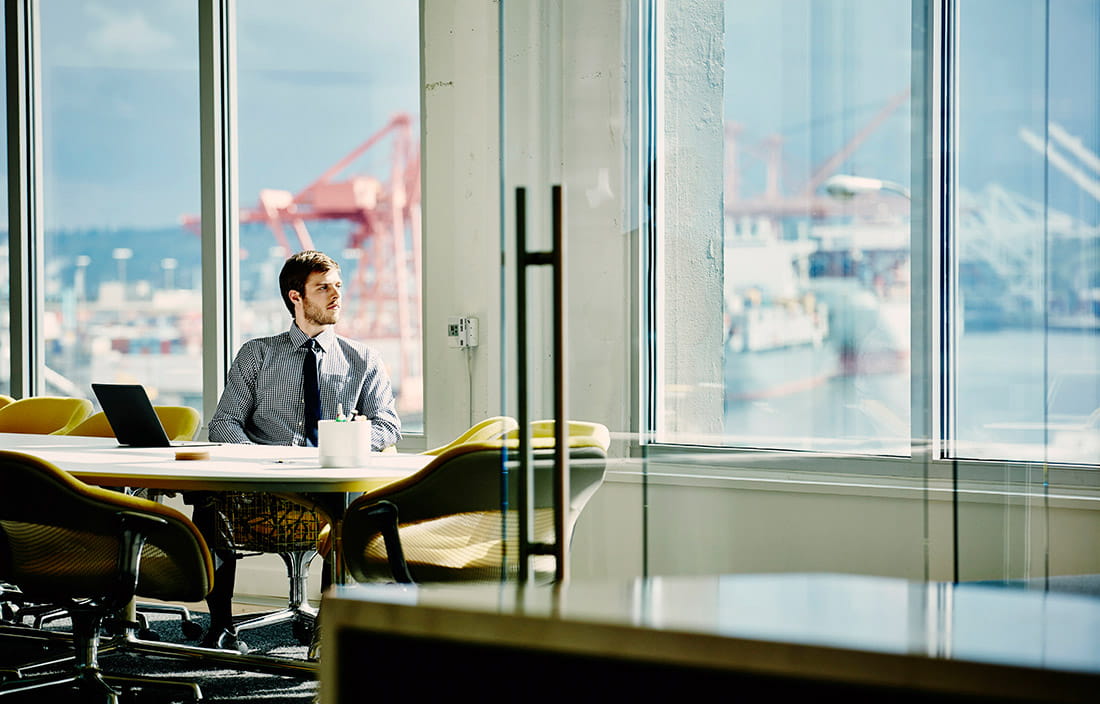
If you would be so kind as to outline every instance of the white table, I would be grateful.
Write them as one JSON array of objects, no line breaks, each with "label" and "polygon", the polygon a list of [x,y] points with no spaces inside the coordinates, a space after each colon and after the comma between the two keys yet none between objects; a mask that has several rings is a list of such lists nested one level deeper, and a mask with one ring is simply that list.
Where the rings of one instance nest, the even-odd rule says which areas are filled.
[{"label": "white table", "polygon": [[[427,455],[394,453],[374,453],[358,468],[321,468],[318,448],[252,445],[219,445],[161,448],[123,448],[112,438],[0,433],[0,449],[22,452],[45,460],[90,484],[109,487],[135,487],[177,491],[181,490],[344,493],[370,491],[413,474],[435,458]],[[316,671],[317,663],[256,655],[246,655],[176,644],[141,641],[131,635],[124,646],[143,652],[193,655],[234,665],[276,671]],[[341,512],[331,510],[334,581],[341,584],[344,580],[341,552]],[[177,452],[209,451],[208,460],[177,460]]]},{"label": "white table", "polygon": [[[177,490],[304,492],[363,492],[372,490],[414,473],[428,464],[434,457],[427,455],[396,453],[372,453],[362,466],[349,468],[321,468],[317,448],[252,445],[223,445],[163,448],[122,448],[114,439],[86,437],[0,433],[0,449],[24,452],[44,459],[91,484]],[[176,460],[176,453],[182,451],[209,451],[210,460]]]}]

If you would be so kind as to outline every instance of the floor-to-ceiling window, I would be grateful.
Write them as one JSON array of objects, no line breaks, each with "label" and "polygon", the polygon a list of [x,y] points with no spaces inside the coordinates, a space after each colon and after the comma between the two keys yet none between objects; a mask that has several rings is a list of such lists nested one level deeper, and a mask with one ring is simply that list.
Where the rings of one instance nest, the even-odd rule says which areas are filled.
[{"label": "floor-to-ceiling window", "polygon": [[[202,406],[203,279],[201,273],[199,14],[188,1],[77,3],[43,0],[24,4],[34,12],[27,39],[39,60],[25,78],[40,90],[40,111],[32,111],[31,134],[41,134],[41,160],[35,163],[43,185],[32,206],[43,212],[41,246],[32,233],[27,242],[43,265],[43,309],[29,312],[40,324],[44,364],[35,393],[88,396],[93,381],[142,383],[156,402]],[[419,10],[415,3],[326,3],[321,7],[240,2],[216,32],[236,28],[235,55],[226,59],[238,90],[225,100],[229,110],[240,110],[236,133],[222,143],[240,158],[218,157],[241,167],[235,178],[240,201],[241,246],[227,255],[240,258],[239,298],[234,318],[238,340],[283,329],[287,323],[275,281],[284,257],[307,246],[325,249],[342,262],[350,305],[340,330],[378,348],[389,365],[407,433],[423,429],[420,314]]]},{"label": "floor-to-ceiling window", "polygon": [[[10,390],[10,308],[8,256],[8,202],[5,197],[0,205],[0,393],[8,394]],[[7,193],[7,154],[5,149],[4,156],[4,166],[0,175],[0,181],[3,185],[3,191]],[[7,114],[5,110],[1,123],[6,134]],[[0,37],[0,47],[6,47],[6,37]],[[2,79],[6,88],[6,74]]]},{"label": "floor-to-ceiling window", "polygon": [[[908,542],[895,530],[896,554],[908,553],[934,575],[945,572],[925,548],[941,539],[954,546],[950,573],[963,578],[1043,576],[1078,571],[1095,541],[1074,527],[1089,504],[1086,496],[1049,490],[1096,482],[1076,467],[1096,468],[1100,438],[1099,327],[1095,302],[1098,232],[1097,7],[1088,2],[812,2],[727,2],[720,18],[713,5],[664,3],[663,62],[657,76],[665,90],[657,197],[664,220],[654,252],[653,429],[658,446],[798,451],[781,457],[741,452],[700,455],[713,466],[777,468],[814,473],[847,500],[864,489],[837,484],[836,476],[871,471],[902,478],[926,500],[904,502],[895,487],[879,489],[897,499],[894,526],[910,526]],[[773,529],[759,533],[779,556],[785,544],[865,544],[852,507],[823,512],[777,542]],[[759,493],[729,516],[730,525],[771,524]],[[815,563],[812,554],[799,559],[761,557],[760,565],[782,569]],[[790,495],[777,511],[788,511],[804,498]],[[735,548],[715,536],[721,555]]]},{"label": "floor-to-ceiling window", "polygon": [[[933,127],[913,119],[912,2],[726,2],[721,33],[712,17],[705,23],[723,38],[723,51],[707,54],[708,75],[721,69],[723,78],[684,91],[680,77],[698,68],[688,58],[666,59],[664,83],[678,93],[665,112],[677,139],[666,138],[665,205],[678,224],[663,231],[664,305],[659,313],[656,434],[659,442],[908,455],[913,413],[912,383],[934,386],[936,377],[913,380],[911,326],[914,284],[922,295],[935,288],[947,332],[930,351],[947,384],[931,401],[946,404],[937,437],[955,443],[954,457],[1096,463],[1096,412],[1100,405],[1097,236],[1100,182],[1097,178],[1097,8],[1090,2],[945,3],[951,68],[945,187],[929,195],[950,197],[950,216],[941,249],[943,278],[911,281],[912,247],[941,231],[911,233],[912,180],[928,174],[929,155],[912,158],[913,134]],[[721,279],[721,329],[715,338],[710,287],[699,286],[703,274]],[[684,354],[684,333],[699,325],[694,356]],[[722,256],[686,257],[700,239]],[[679,32],[665,37],[671,58],[686,41]],[[923,321],[934,325],[937,316],[918,296]],[[666,4],[669,17],[704,12]],[[694,114],[692,139],[684,138],[685,115]],[[722,126],[705,118],[721,106]],[[679,207],[686,191],[696,208]],[[995,48],[1014,46],[1008,58]]]},{"label": "floor-to-ceiling window", "polygon": [[393,381],[404,431],[423,430],[419,254],[420,240],[419,13],[417,3],[349,0],[333,0],[317,5],[292,1],[242,0],[237,5],[237,46],[241,227],[241,309],[238,316],[241,339],[278,333],[289,325],[289,317],[278,293],[278,271],[287,256],[302,249],[321,249],[341,263],[346,301],[339,331],[379,349]]},{"label": "floor-to-ceiling window", "polygon": [[39,3],[42,107],[45,302],[43,315],[45,394],[91,397],[90,382],[143,383],[155,403],[201,406],[201,343],[200,238],[181,227],[180,216],[199,207],[198,29],[194,3],[182,0],[152,3],[124,0],[82,4],[47,0]]}]

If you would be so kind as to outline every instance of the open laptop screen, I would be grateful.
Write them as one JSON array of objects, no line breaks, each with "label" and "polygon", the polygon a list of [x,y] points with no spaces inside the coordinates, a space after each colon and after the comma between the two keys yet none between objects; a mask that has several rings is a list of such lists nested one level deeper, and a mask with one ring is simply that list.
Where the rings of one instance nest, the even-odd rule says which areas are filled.
[{"label": "open laptop screen", "polygon": [[138,384],[112,384],[92,383],[92,388],[115,435],[121,445],[135,447],[164,447],[213,444],[198,442],[170,442],[168,437],[143,386]]}]

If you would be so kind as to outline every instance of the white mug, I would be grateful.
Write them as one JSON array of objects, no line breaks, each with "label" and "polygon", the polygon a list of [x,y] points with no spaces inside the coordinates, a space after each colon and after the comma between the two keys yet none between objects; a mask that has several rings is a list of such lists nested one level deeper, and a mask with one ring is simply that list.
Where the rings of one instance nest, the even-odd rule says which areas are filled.
[{"label": "white mug", "polygon": [[371,422],[367,420],[351,421],[321,420],[318,424],[318,441],[320,460],[322,467],[350,467],[364,464],[371,451]]}]

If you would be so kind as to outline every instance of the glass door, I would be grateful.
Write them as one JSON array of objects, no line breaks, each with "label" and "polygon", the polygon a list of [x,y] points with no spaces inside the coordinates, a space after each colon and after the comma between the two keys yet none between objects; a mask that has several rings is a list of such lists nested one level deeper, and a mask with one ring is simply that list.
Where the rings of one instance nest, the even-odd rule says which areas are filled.
[{"label": "glass door", "polygon": [[[1007,6],[987,0],[958,0],[947,18],[954,48],[948,56],[955,82],[951,137],[958,148],[951,175],[956,185],[950,211],[955,246],[950,264],[956,315],[949,330],[947,453],[954,461],[958,579],[1046,589],[1088,589],[1098,570],[1097,530],[1090,527],[1100,448],[1100,242],[1100,98],[1096,78],[1100,73],[1100,8],[1089,2],[1038,2]],[[1008,55],[996,60],[984,50],[996,44],[1014,47]]]},{"label": "glass door", "polygon": [[[579,520],[570,553],[573,576],[606,577],[760,572],[839,571],[923,578],[929,573],[926,455],[913,450],[927,437],[928,399],[909,395],[931,381],[912,382],[912,188],[928,174],[911,156],[926,103],[922,73],[914,71],[914,7],[908,2],[566,2],[501,2],[502,248],[504,255],[504,406],[516,410],[522,389],[530,418],[551,416],[556,392],[564,392],[567,417],[603,423],[613,438],[605,482]],[[547,267],[527,265],[532,253],[551,251],[556,216],[564,226],[564,366],[555,373],[553,283]],[[526,356],[516,360],[519,321],[525,323]],[[929,352],[922,338],[916,356],[923,370]],[[556,212],[552,192],[560,184],[562,210]],[[525,232],[526,252],[517,243],[517,227]],[[526,292],[516,291],[521,266]]]},{"label": "glass door", "polygon": [[563,523],[572,575],[587,577],[637,575],[643,572],[644,536],[642,489],[631,454],[638,440],[641,289],[638,252],[648,245],[649,215],[642,162],[649,149],[646,67],[642,65],[650,3],[565,1],[561,2],[500,2],[501,112],[501,250],[503,254],[502,401],[506,414],[533,422],[559,417],[584,425],[571,427],[571,433],[597,431],[608,455],[606,475],[592,495],[583,497],[585,479],[571,470],[570,514]]},{"label": "glass door", "polygon": [[[574,578],[765,572],[842,572],[934,581],[1020,579],[1096,571],[1088,500],[1097,460],[1096,189],[1097,82],[1070,77],[1097,73],[1097,10],[1092,2],[1023,3],[1007,12],[990,0],[641,2],[501,2],[500,6],[502,333],[502,404],[510,415],[549,419],[563,393],[566,418],[603,423],[611,432],[607,477],[576,523],[570,552]],[[555,309],[552,258],[556,222],[563,232],[561,309]],[[992,49],[1004,27],[1013,33],[1011,63]],[[516,355],[522,326],[525,355]]]}]

